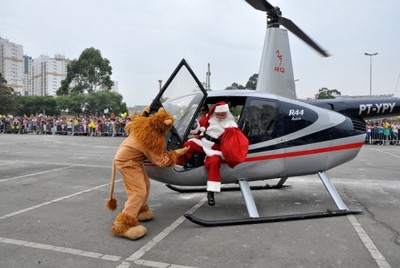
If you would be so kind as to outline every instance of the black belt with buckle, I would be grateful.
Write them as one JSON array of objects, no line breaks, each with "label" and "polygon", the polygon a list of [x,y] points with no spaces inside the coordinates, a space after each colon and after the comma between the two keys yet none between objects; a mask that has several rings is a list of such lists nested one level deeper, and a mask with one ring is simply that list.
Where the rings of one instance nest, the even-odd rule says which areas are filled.
[{"label": "black belt with buckle", "polygon": [[214,138],[210,136],[205,133],[204,132],[204,137],[205,139],[215,143],[218,144],[222,143],[220,141],[220,140]]}]

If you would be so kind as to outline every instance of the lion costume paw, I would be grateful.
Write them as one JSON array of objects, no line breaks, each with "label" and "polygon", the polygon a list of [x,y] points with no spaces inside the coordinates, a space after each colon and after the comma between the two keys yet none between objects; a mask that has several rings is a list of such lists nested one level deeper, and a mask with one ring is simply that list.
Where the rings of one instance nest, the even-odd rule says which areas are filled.
[{"label": "lion costume paw", "polygon": [[112,233],[116,236],[120,237],[124,237],[132,240],[136,240],[142,237],[147,233],[147,229],[143,226],[138,224],[138,220],[135,219],[124,213],[119,213],[116,217],[114,222],[112,226]]},{"label": "lion costume paw", "polygon": [[179,157],[183,155],[189,150],[190,146],[185,147],[180,149],[175,150],[175,153],[177,157]]},{"label": "lion costume paw", "polygon": [[138,219],[140,222],[149,221],[153,219],[154,218],[154,214],[150,209],[148,205],[147,204],[143,206],[142,206],[138,214]]}]

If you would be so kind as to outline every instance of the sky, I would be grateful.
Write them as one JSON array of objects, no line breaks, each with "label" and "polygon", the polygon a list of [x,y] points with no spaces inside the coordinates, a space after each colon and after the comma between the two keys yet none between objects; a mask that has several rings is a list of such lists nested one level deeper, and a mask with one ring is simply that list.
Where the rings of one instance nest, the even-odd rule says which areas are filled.
[{"label": "sky", "polygon": [[[253,74],[258,73],[266,29],[266,14],[255,9],[243,0],[79,0],[0,0],[0,37],[23,46],[24,54],[36,58],[42,55],[53,56],[60,53],[70,60],[77,59],[86,48],[93,47],[101,51],[102,57],[109,60],[113,71],[111,78],[118,82],[118,90],[128,106],[149,105],[159,90],[159,80],[166,81],[180,61],[184,58],[202,82],[206,81],[207,65],[211,68],[211,86],[213,90],[224,89],[234,82],[244,85]],[[301,99],[313,97],[320,88],[337,89],[344,95],[370,95],[370,62],[372,58],[372,94],[400,94],[400,62],[400,1],[396,0],[273,0],[270,4],[280,7],[284,17],[290,19],[317,43],[332,55],[328,58],[322,57],[293,34],[289,35],[297,97]],[[379,53],[371,58],[363,53]]]}]

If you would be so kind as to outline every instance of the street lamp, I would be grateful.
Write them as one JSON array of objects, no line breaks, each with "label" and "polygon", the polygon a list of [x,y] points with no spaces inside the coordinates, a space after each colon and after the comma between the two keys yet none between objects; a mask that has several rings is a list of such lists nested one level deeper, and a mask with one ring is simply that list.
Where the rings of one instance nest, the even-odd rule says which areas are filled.
[{"label": "street lamp", "polygon": [[161,91],[162,87],[162,80],[158,80],[159,84],[159,91]]},{"label": "street lamp", "polygon": [[372,91],[372,56],[374,56],[378,54],[379,53],[364,53],[364,55],[369,56],[370,56],[370,97],[371,99]]}]

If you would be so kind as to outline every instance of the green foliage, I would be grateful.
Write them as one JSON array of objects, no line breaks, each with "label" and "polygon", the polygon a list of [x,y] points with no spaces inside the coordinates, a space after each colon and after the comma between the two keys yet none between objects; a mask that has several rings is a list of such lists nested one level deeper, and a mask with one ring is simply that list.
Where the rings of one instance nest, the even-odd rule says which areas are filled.
[{"label": "green foliage", "polygon": [[85,113],[89,115],[102,115],[106,109],[115,113],[116,114],[127,111],[126,103],[122,102],[122,95],[112,92],[102,91],[100,92],[94,92],[86,95],[86,100]]},{"label": "green foliage", "polygon": [[319,90],[317,94],[315,94],[315,98],[318,99],[334,99],[339,96],[341,96],[341,92],[335,89],[333,89],[331,90],[325,87],[324,87],[320,89]]},{"label": "green foliage", "polygon": [[111,78],[112,70],[109,60],[102,57],[100,50],[91,47],[84,50],[81,54],[78,60],[74,60],[68,65],[66,78],[61,82],[61,86],[57,91],[56,95],[60,96],[72,94],[78,94],[89,93],[101,90],[109,91],[113,85]]},{"label": "green foliage", "polygon": [[16,93],[15,95],[14,89],[6,86],[7,82],[0,72],[0,114],[6,114],[10,113],[11,114],[16,114],[18,111],[19,106],[20,108],[19,97]]},{"label": "green foliage", "polygon": [[57,105],[58,109],[62,111],[67,112],[72,115],[94,115],[98,116],[104,114],[104,111],[108,109],[109,113],[113,112],[116,114],[127,111],[127,106],[125,102],[122,102],[123,97],[119,94],[114,92],[104,91],[97,92],[93,92],[86,94],[72,94],[68,96],[61,96],[57,97]]},{"label": "green foliage", "polygon": [[[118,114],[128,111],[126,103],[122,102],[123,98],[120,94],[113,92],[106,91],[94,92],[87,94],[73,94],[66,96],[20,96],[9,92],[14,92],[9,88],[0,88],[0,114],[27,115],[33,115],[42,113],[50,116],[59,115],[62,113],[67,113],[73,115],[94,115],[98,116],[103,115],[105,110]],[[11,101],[13,98],[15,101]]]},{"label": "green foliage", "polygon": [[250,89],[255,90],[256,88],[257,83],[258,79],[258,74],[253,74],[249,79],[245,86],[242,85],[235,82],[231,85],[224,89],[227,90],[246,89]]},{"label": "green foliage", "polygon": [[244,89],[247,87],[243,87],[245,86],[239,84],[235,82],[233,83],[232,84],[232,85],[227,87],[225,90],[231,90],[240,89]]},{"label": "green foliage", "polygon": [[246,84],[246,88],[249,89],[255,90],[256,88],[257,83],[258,79],[258,74],[253,74],[249,79],[247,83]]},{"label": "green foliage", "polygon": [[18,113],[20,115],[24,114],[29,115],[34,114],[32,115],[43,113],[43,114],[54,115],[59,115],[60,111],[57,109],[57,105],[56,100],[54,97],[50,96],[20,96],[20,100],[21,106]]}]

